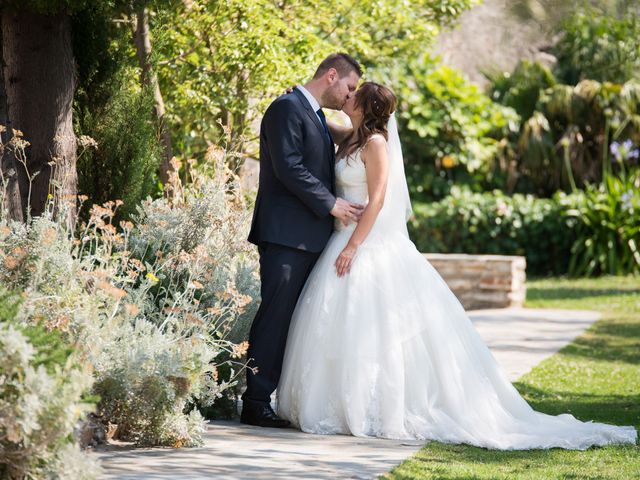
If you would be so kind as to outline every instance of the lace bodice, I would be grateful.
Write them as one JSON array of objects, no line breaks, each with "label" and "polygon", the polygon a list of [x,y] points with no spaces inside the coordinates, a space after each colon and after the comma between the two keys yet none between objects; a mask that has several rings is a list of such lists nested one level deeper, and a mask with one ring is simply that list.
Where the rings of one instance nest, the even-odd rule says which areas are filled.
[{"label": "lace bodice", "polygon": [[[351,202],[363,204],[366,204],[368,200],[368,192],[365,165],[361,158],[359,150],[353,154],[344,157],[337,162],[335,167],[336,175],[336,190],[337,196]],[[353,223],[346,227],[336,218],[335,225],[335,230],[342,230],[353,226]]]}]

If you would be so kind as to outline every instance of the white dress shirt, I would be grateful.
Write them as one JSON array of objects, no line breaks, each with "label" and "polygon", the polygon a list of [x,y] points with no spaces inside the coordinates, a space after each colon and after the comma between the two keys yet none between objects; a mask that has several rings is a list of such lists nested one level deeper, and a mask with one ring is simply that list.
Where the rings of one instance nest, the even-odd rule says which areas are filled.
[{"label": "white dress shirt", "polygon": [[298,86],[294,87],[296,88],[303,94],[310,104],[322,126],[322,122],[317,112],[321,107],[320,107],[319,103],[315,97],[306,89],[302,86]]}]

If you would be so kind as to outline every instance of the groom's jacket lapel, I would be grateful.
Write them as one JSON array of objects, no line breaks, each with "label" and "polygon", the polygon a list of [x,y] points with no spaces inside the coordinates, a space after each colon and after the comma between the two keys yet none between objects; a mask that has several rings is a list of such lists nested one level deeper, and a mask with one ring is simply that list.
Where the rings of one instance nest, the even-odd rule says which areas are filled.
[{"label": "groom's jacket lapel", "polygon": [[328,143],[331,165],[332,183],[335,183],[335,174],[334,170],[335,158],[335,150],[332,137],[327,141],[324,128],[321,123],[316,113],[302,92],[295,88],[294,87],[293,92],[304,107],[307,114],[311,119],[320,133],[326,144]]},{"label": "groom's jacket lapel", "polygon": [[295,89],[293,91],[304,107],[308,116],[311,118],[319,132],[322,134],[322,137],[326,142],[327,138],[324,128],[318,118],[318,116],[308,101],[302,93],[299,90]]}]

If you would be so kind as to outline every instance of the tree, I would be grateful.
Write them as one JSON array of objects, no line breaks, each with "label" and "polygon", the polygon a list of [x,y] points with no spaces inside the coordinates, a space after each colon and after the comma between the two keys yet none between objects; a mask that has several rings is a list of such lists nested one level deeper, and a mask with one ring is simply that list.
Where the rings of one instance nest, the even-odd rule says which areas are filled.
[{"label": "tree", "polygon": [[554,73],[559,80],[569,85],[576,85],[582,80],[587,79],[623,83],[633,78],[640,78],[640,20],[637,12],[630,11],[617,17],[602,13],[594,8],[587,8],[569,17],[562,25],[562,36],[552,50],[558,60]]},{"label": "tree", "polygon": [[44,211],[49,194],[53,194],[54,204],[58,212],[63,205],[68,205],[70,219],[74,217],[76,186],[76,138],[73,132],[72,105],[76,85],[75,66],[71,43],[70,17],[67,12],[68,2],[21,2],[19,7],[5,5],[2,9],[2,51],[4,88],[7,100],[7,118],[13,128],[21,131],[30,144],[25,151],[26,156],[24,164],[16,166],[23,219],[28,215],[38,216]]},{"label": "tree", "polygon": [[167,183],[169,177],[169,173],[172,169],[171,161],[173,154],[171,135],[167,123],[165,116],[165,105],[161,90],[159,85],[157,76],[153,68],[150,60],[151,54],[151,41],[149,29],[149,13],[144,4],[140,4],[136,9],[136,26],[134,34],[134,40],[136,47],[136,51],[141,71],[141,81],[143,85],[152,88],[154,99],[154,111],[157,123],[160,131],[163,148],[163,159],[160,169],[160,179],[163,184]]},{"label": "tree", "polygon": [[384,0],[376,2],[364,2],[356,0],[307,0],[285,1],[261,0],[230,0],[224,1],[203,0],[174,3],[172,7],[160,9],[150,18],[157,58],[157,72],[167,106],[167,119],[171,122],[174,144],[189,156],[201,155],[210,144],[219,142],[222,135],[220,125],[230,133],[230,148],[243,156],[232,156],[234,168],[240,165],[244,156],[255,156],[255,143],[250,141],[252,130],[267,104],[286,87],[309,79],[320,60],[333,51],[345,51],[356,57],[367,68],[367,75],[395,86],[402,80],[394,74],[403,72],[395,66],[422,54],[433,41],[440,28],[451,23],[461,12],[472,4],[475,0],[417,0],[408,5],[404,0]]},{"label": "tree", "polygon": [[[2,146],[0,153],[0,184],[2,204],[0,207],[0,211],[4,210],[8,218],[17,221],[23,221],[22,208],[22,202],[19,188],[17,163],[13,152],[9,145],[13,135],[13,130],[8,115],[8,107],[3,75],[4,67],[3,62],[0,66],[0,123],[3,127],[5,131],[0,131],[0,143]],[[2,43],[1,22],[0,25],[0,52],[2,52]]]},{"label": "tree", "polygon": [[563,23],[567,17],[574,13],[582,11],[586,9],[610,16],[622,16],[628,13],[640,14],[640,6],[636,0],[518,0],[514,0],[509,3],[510,11],[518,17],[528,21],[532,21],[536,23],[545,30],[554,32],[562,28]]}]

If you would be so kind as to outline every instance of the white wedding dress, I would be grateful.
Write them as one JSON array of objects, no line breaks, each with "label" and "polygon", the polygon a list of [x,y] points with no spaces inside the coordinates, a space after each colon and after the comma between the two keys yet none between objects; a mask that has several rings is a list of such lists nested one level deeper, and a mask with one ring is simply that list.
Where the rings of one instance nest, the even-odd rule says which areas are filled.
[{"label": "white wedding dress", "polygon": [[[300,296],[290,327],[282,374],[277,391],[277,412],[303,431],[320,434],[346,434],[401,439],[435,440],[450,443],[463,443],[500,450],[547,448],[585,449],[591,446],[618,443],[635,443],[637,434],[634,428],[579,421],[570,414],[552,416],[534,411],[502,373],[492,355],[472,325],[460,303],[437,272],[409,240],[403,211],[399,222],[385,221],[382,211],[373,228],[358,250],[350,273],[339,279],[333,264],[353,233],[356,224],[345,227],[339,223],[313,270]],[[336,163],[337,196],[359,203],[367,203],[366,167],[357,154]],[[402,170],[401,181],[406,186]]]}]

